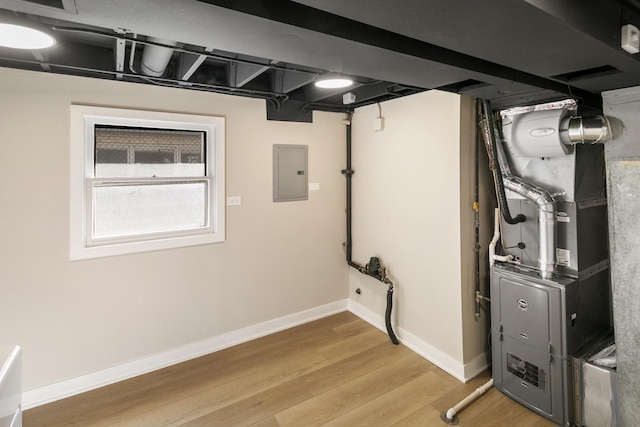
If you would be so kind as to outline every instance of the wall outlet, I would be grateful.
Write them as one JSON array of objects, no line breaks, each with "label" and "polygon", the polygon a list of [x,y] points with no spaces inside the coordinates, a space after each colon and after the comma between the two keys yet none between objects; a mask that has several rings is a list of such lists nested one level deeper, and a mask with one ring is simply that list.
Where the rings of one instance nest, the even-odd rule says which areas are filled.
[{"label": "wall outlet", "polygon": [[227,197],[227,206],[240,206],[241,204],[241,196],[229,196],[231,197]]}]

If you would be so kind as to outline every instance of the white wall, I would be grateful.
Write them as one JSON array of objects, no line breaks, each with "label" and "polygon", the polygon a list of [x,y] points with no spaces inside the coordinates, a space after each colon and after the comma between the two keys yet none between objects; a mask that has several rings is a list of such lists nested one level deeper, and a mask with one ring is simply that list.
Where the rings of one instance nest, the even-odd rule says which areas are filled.
[{"label": "white wall", "polygon": [[[379,112],[378,105],[357,109],[353,119],[353,260],[364,264],[373,256],[378,256],[387,267],[395,286],[394,322],[400,340],[460,379],[467,380],[486,367],[486,320],[475,321],[474,292],[473,234],[474,120],[472,100],[443,92],[429,91],[418,95],[402,98],[380,104],[385,128],[380,132],[374,132],[373,123]],[[383,315],[386,301],[386,286],[352,269],[350,273],[350,299],[355,311],[376,321],[376,314]],[[354,293],[359,287],[361,295]]]},{"label": "white wall", "polygon": [[[344,167],[344,127],[338,114],[314,113],[314,124],[267,122],[264,101],[175,89],[5,69],[0,69],[0,203],[0,320],[0,343],[22,345],[24,353],[24,390],[35,389],[104,370],[157,355],[272,320],[342,301],[347,297],[348,277],[342,247],[344,236],[344,179],[339,171]],[[226,116],[227,196],[242,196],[242,206],[227,208],[226,243],[83,261],[69,262],[69,106],[73,103]],[[309,148],[309,180],[320,183],[320,191],[310,192],[308,202],[272,203],[272,144],[307,144]]]}]

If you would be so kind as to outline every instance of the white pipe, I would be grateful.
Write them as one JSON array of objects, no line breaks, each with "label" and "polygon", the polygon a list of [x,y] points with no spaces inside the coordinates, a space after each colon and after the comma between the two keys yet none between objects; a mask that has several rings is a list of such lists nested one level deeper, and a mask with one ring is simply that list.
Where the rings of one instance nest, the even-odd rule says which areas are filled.
[{"label": "white pipe", "polygon": [[488,253],[489,257],[489,265],[492,266],[495,264],[495,261],[506,262],[513,261],[514,257],[511,255],[501,256],[503,255],[496,255],[495,248],[500,236],[500,223],[499,208],[496,208],[494,214],[494,232],[493,237],[489,245]]},{"label": "white pipe", "polygon": [[[143,74],[155,77],[159,77],[163,75],[170,60],[174,52],[174,50],[170,48],[151,44],[149,44],[144,47],[141,63],[141,69]],[[150,42],[158,43],[170,46],[175,46],[177,43],[173,41],[169,41],[155,38],[149,38]]]},{"label": "white pipe", "polygon": [[489,389],[493,386],[493,378],[483,385],[477,388],[474,392],[448,410],[445,415],[448,420],[453,420],[456,414],[483,394]]},{"label": "white pipe", "polygon": [[510,262],[514,260],[514,256],[510,255],[503,256],[499,255],[494,255],[493,257],[494,261],[506,262]]}]

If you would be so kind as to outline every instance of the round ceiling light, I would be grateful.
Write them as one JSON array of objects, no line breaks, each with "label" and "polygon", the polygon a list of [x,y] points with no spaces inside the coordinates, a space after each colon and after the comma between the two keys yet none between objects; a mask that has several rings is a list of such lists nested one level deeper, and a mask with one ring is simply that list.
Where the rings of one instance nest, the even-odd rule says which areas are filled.
[{"label": "round ceiling light", "polygon": [[19,49],[41,49],[53,46],[56,42],[52,36],[42,31],[32,28],[19,25],[4,23],[0,23],[0,46]]},{"label": "round ceiling light", "polygon": [[342,77],[332,77],[322,78],[316,81],[315,85],[320,88],[326,88],[333,89],[349,87],[353,84],[353,80],[346,77],[340,76]]}]

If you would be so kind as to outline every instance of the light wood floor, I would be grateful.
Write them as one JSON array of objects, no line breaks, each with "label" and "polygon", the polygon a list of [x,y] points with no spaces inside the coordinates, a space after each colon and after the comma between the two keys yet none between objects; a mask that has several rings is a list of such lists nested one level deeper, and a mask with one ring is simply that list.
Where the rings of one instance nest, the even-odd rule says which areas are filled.
[{"label": "light wood floor", "polygon": [[[441,414],[489,379],[488,372],[464,385],[403,345],[393,346],[385,334],[348,312],[344,312],[139,377],[26,411],[23,416],[23,427],[94,426],[246,426],[276,427],[281,426],[447,426],[440,418]],[[511,400],[496,390],[492,389],[459,414],[460,426],[487,427],[507,426],[539,427],[556,425]]]}]

